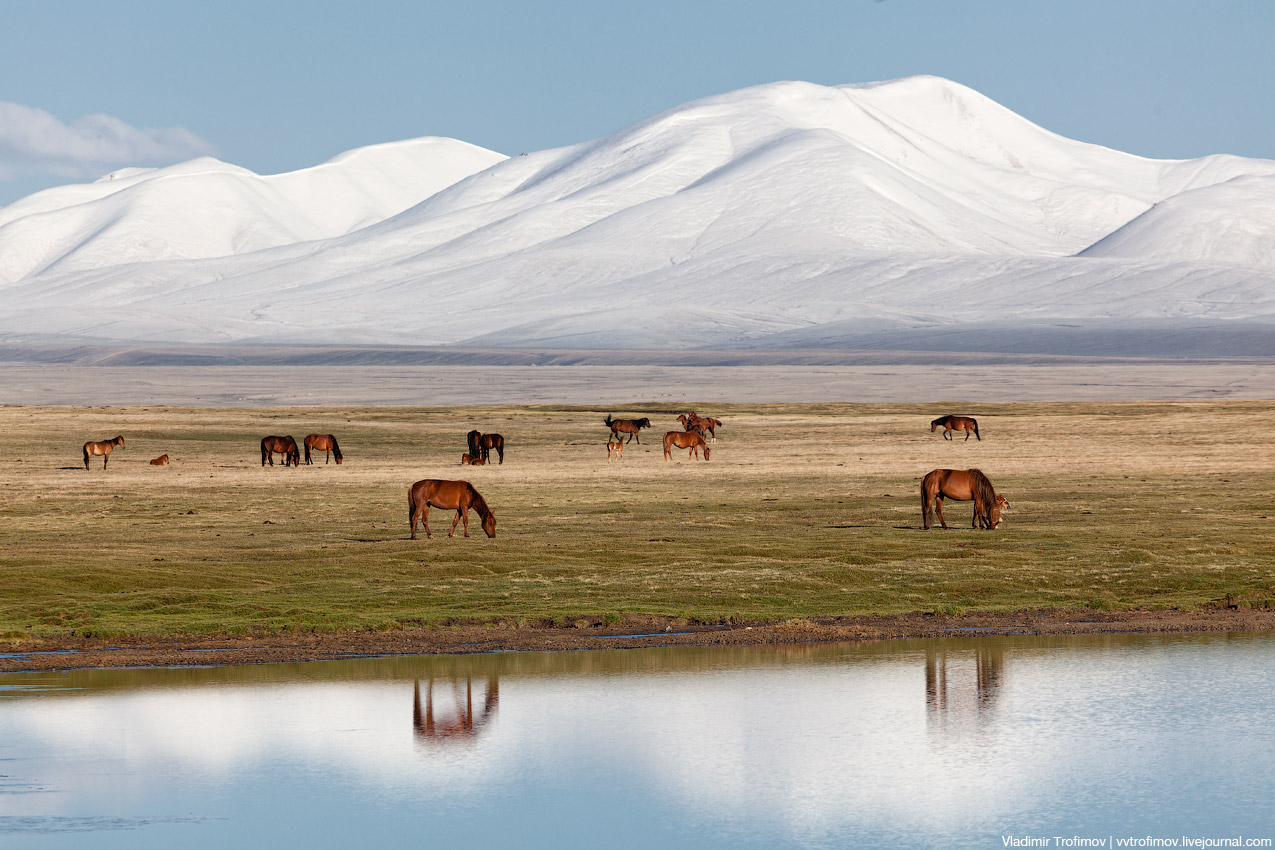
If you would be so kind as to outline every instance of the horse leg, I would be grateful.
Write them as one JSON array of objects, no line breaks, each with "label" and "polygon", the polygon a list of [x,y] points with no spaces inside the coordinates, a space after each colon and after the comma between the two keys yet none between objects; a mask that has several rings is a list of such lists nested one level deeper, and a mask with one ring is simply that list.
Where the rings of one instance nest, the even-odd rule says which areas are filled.
[{"label": "horse leg", "polygon": [[[460,521],[464,512],[464,508],[457,508],[457,515],[453,522],[451,529],[449,532],[449,538],[453,537],[455,528]],[[466,532],[465,536],[468,536],[466,527]],[[466,521],[466,525],[467,527],[467,519]]]},{"label": "horse leg", "polygon": [[965,430],[966,435],[965,440],[967,442],[971,432],[968,426]]},{"label": "horse leg", "polygon": [[497,446],[497,450],[499,458],[499,463],[503,466],[503,442]]},{"label": "horse leg", "polygon": [[423,504],[422,519],[423,525],[428,539],[432,539],[432,534],[429,529],[428,522],[429,510],[430,506],[428,500]]},{"label": "horse leg", "polygon": [[409,493],[409,521],[411,532],[411,539],[416,539],[416,528],[420,511]]},{"label": "horse leg", "polygon": [[103,464],[103,470],[107,467],[108,462],[110,453],[104,451],[103,456],[104,463]]},{"label": "horse leg", "polygon": [[941,527],[947,530],[947,527],[942,513],[943,499],[940,493],[935,499],[935,508]]}]

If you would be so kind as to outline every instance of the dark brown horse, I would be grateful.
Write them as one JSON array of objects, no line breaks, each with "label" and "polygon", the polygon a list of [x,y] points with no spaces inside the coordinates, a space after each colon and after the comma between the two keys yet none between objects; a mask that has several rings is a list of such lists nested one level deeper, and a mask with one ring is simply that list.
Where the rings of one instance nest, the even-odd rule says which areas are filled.
[{"label": "dark brown horse", "polygon": [[972,526],[994,529],[1001,523],[1001,511],[1010,508],[1006,498],[996,493],[989,479],[978,469],[961,470],[935,469],[924,477],[921,487],[923,529],[931,528],[931,503],[935,507],[941,527],[947,528],[942,513],[943,500],[974,501],[974,510]]},{"label": "dark brown horse", "polygon": [[631,419],[613,419],[609,413],[603,423],[610,428],[613,438],[622,433],[629,434],[627,442],[632,442],[635,437],[640,445],[640,429],[652,427],[649,418]]},{"label": "dark brown horse", "polygon": [[333,435],[310,434],[305,437],[303,441],[305,453],[305,461],[307,465],[312,464],[311,451],[325,450],[325,464],[329,462],[329,457],[334,457],[338,465],[343,464],[343,456],[336,439]]},{"label": "dark brown horse", "polygon": [[461,480],[447,480],[425,479],[413,484],[409,489],[409,519],[412,539],[416,539],[416,524],[423,518],[424,527],[427,537],[433,538],[428,526],[429,507],[435,507],[457,511],[457,516],[453,523],[448,536],[452,538],[457,523],[464,519],[464,536],[468,538],[468,510],[472,507],[480,516],[483,529],[488,537],[496,537],[496,518],[483,498],[469,482]]},{"label": "dark brown horse", "polygon": [[710,449],[706,443],[703,435],[695,431],[686,431],[680,432],[672,431],[665,434],[663,445],[665,459],[671,459],[671,448],[676,447],[689,449],[688,459],[693,459],[698,456],[698,452],[702,448],[704,461],[708,461],[710,457]]},{"label": "dark brown horse", "polygon": [[470,456],[476,458],[481,458],[484,462],[489,461],[490,451],[494,449],[498,453],[499,463],[503,464],[504,437],[497,433],[484,434],[476,430],[471,430],[467,435]]},{"label": "dark brown horse", "polygon": [[943,439],[955,439],[952,435],[954,431],[965,431],[965,441],[973,433],[980,442],[982,438],[979,434],[977,421],[971,417],[948,415],[932,420],[931,427],[932,433],[940,427],[944,428]]},{"label": "dark brown horse", "polygon": [[83,447],[83,457],[85,470],[89,469],[89,460],[91,456],[99,455],[103,457],[103,468],[105,469],[111,453],[116,447],[124,448],[126,440],[121,436],[112,439],[98,442],[86,442]]},{"label": "dark brown horse", "polygon": [[678,416],[678,421],[682,423],[685,431],[698,431],[709,436],[715,441],[715,429],[722,425],[722,421],[714,417],[702,417],[692,411]]},{"label": "dark brown horse", "polygon": [[289,465],[300,466],[300,451],[294,438],[290,436],[266,436],[261,441],[261,463],[263,467],[268,463],[273,466],[273,453],[279,453],[285,457],[285,467]]}]

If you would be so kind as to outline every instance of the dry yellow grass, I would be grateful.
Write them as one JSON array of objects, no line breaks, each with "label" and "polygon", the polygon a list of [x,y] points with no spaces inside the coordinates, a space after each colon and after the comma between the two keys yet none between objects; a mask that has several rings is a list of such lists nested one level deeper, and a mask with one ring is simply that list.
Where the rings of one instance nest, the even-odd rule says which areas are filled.
[{"label": "dry yellow grass", "polygon": [[[581,622],[631,611],[707,620],[764,619],[924,610],[1001,610],[1039,606],[1188,607],[1223,601],[1264,606],[1275,600],[1272,402],[942,405],[699,405],[724,419],[711,462],[663,461],[658,438],[676,427],[674,406],[602,410],[546,407],[189,409],[0,407],[0,571],[0,634],[17,636],[371,628],[462,620]],[[451,514],[432,512],[434,540],[408,541],[406,487],[424,477],[467,478],[483,493],[499,517],[498,538],[446,539]],[[919,478],[933,467],[982,468],[1014,506],[1001,530],[970,531],[970,505],[951,503],[947,530],[920,531]],[[294,469],[259,467],[260,436],[336,433],[347,462]],[[607,462],[605,413],[649,415],[656,426],[626,448],[623,461]],[[474,427],[506,435],[505,465],[461,468],[465,432]],[[949,411],[978,416],[984,441],[946,442],[928,430],[929,419]],[[84,471],[79,446],[118,434],[128,440],[104,472],[99,457]],[[151,467],[148,459],[166,453],[172,466]]]}]

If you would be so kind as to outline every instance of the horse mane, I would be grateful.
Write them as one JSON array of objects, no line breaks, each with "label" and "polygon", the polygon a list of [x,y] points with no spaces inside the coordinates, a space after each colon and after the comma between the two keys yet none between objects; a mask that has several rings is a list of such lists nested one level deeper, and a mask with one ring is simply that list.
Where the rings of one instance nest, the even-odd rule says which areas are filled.
[{"label": "horse mane", "polygon": [[343,456],[336,439],[334,435],[328,435],[332,448],[333,453],[337,461],[343,460]]},{"label": "horse mane", "polygon": [[471,505],[479,515],[481,519],[485,521],[492,512],[479,492],[474,488],[472,484],[468,484],[470,494],[472,498]]},{"label": "horse mane", "polygon": [[976,510],[990,516],[990,512],[995,503],[996,496],[993,486],[988,478],[979,469],[969,469],[968,473],[971,480],[971,489],[975,498],[975,504]]}]

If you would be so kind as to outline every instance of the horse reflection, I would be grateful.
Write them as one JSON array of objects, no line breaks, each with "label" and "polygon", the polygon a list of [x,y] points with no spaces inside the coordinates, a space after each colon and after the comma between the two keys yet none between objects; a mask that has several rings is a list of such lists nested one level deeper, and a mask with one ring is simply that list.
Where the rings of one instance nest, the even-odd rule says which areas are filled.
[{"label": "horse reflection", "polygon": [[976,719],[983,713],[993,708],[999,696],[1004,679],[1005,658],[1003,650],[980,647],[975,650],[972,666],[967,653],[954,653],[950,660],[946,650],[931,648],[926,651],[925,677],[927,715],[932,719],[944,721],[963,719]]},{"label": "horse reflection", "polygon": [[464,693],[462,698],[459,678],[451,680],[452,701],[451,710],[440,717],[435,716],[434,681],[431,677],[427,682],[424,705],[422,709],[420,681],[416,680],[414,690],[413,725],[416,736],[421,740],[433,743],[472,742],[496,716],[499,699],[499,683],[496,677],[487,679],[481,711],[475,716],[472,679],[468,676],[464,680]]}]

